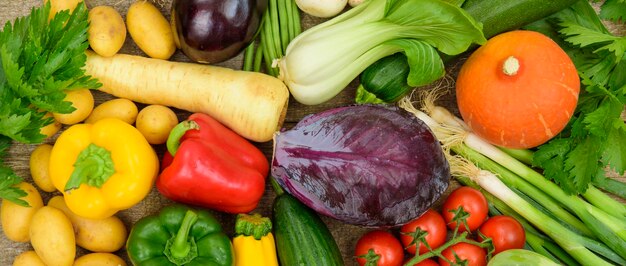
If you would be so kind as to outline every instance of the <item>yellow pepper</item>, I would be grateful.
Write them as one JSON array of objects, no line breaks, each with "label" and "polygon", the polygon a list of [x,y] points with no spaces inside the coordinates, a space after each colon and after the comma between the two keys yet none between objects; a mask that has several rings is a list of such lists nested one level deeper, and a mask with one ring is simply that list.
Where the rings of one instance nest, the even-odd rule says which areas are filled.
[{"label": "yellow pepper", "polygon": [[80,216],[93,219],[103,219],[111,216],[120,210],[129,208],[141,201],[150,191],[158,173],[159,161],[155,152],[142,134],[134,127],[118,119],[110,118],[101,120],[93,124],[77,124],[70,127],[59,136],[51,152],[49,172],[53,185],[64,194],[65,201],[70,210]]},{"label": "yellow pepper", "polygon": [[275,243],[271,232],[272,226],[270,219],[266,217],[262,217],[258,214],[251,215],[239,214],[236,219],[235,230],[236,237],[232,240],[235,253],[235,266],[278,266]]}]

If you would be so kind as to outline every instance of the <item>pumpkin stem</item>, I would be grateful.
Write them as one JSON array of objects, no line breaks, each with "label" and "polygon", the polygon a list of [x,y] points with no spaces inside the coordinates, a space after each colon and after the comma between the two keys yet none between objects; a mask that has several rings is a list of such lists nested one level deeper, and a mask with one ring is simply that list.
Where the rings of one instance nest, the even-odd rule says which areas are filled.
[{"label": "pumpkin stem", "polygon": [[513,76],[516,75],[519,70],[520,67],[519,60],[513,56],[509,56],[504,62],[502,67],[503,73],[509,76]]}]

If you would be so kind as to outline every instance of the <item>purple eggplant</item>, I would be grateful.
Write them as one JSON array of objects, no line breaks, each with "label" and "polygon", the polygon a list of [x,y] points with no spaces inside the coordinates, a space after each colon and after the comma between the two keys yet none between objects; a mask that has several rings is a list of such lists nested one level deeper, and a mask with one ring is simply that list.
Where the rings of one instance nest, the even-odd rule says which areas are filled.
[{"label": "purple eggplant", "polygon": [[394,226],[403,224],[421,215],[436,202],[448,187],[450,176],[450,168],[439,143],[426,124],[405,110],[396,107],[375,105],[359,105],[332,109],[305,118],[290,130],[278,133],[275,137],[272,174],[283,188],[306,205],[320,213],[337,219],[346,223],[369,226]]},{"label": "purple eggplant", "polygon": [[182,50],[192,61],[203,63],[218,63],[234,57],[252,41],[260,25],[262,16],[267,6],[267,0],[174,0],[172,7],[172,22]]}]

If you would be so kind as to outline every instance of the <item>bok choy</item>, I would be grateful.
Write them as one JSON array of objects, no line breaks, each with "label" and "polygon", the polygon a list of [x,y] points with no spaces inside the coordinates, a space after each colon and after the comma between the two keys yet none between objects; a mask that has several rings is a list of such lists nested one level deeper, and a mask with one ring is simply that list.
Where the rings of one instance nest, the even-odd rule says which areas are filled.
[{"label": "bok choy", "polygon": [[319,104],[332,98],[342,90],[367,67],[381,58],[399,52],[404,52],[411,68],[407,81],[410,86],[419,86],[428,84],[444,76],[444,65],[439,53],[454,55],[464,52],[473,43],[481,44],[486,41],[482,32],[482,26],[458,6],[439,0],[368,0],[362,4],[326,22],[313,27],[299,35],[287,46],[286,55],[277,62],[280,72],[279,76],[288,86],[293,96],[298,102],[309,105]]}]

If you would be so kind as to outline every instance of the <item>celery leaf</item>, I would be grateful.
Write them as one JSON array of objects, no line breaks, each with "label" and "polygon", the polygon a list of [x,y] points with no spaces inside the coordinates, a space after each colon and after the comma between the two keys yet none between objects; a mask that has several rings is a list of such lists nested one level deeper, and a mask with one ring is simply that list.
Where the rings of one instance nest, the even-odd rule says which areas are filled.
[{"label": "celery leaf", "polygon": [[607,145],[602,154],[602,162],[621,175],[625,174],[626,166],[626,124],[622,121],[615,121],[614,125],[609,132],[607,141],[611,145]]},{"label": "celery leaf", "polygon": [[620,20],[626,20],[626,1],[622,0],[606,0],[601,7],[600,14],[600,18],[610,20],[614,22],[618,22]]},{"label": "celery leaf", "polygon": [[626,127],[620,116],[626,102],[626,37],[613,36],[603,25],[588,1],[579,1],[570,7],[559,12],[548,18],[527,27],[545,33],[552,38],[566,51],[574,63],[581,79],[581,90],[576,110],[569,124],[559,135],[547,143],[539,146],[533,157],[533,165],[543,168],[546,177],[555,181],[567,194],[577,194],[585,192],[593,178],[607,178],[599,173],[608,166],[623,174],[626,163]]},{"label": "celery leaf", "polygon": [[21,177],[17,176],[10,168],[4,165],[3,159],[6,155],[6,150],[9,148],[11,141],[8,137],[0,136],[0,198],[10,201],[21,206],[30,206],[27,202],[20,199],[28,194],[14,185],[16,185],[23,181]]}]

